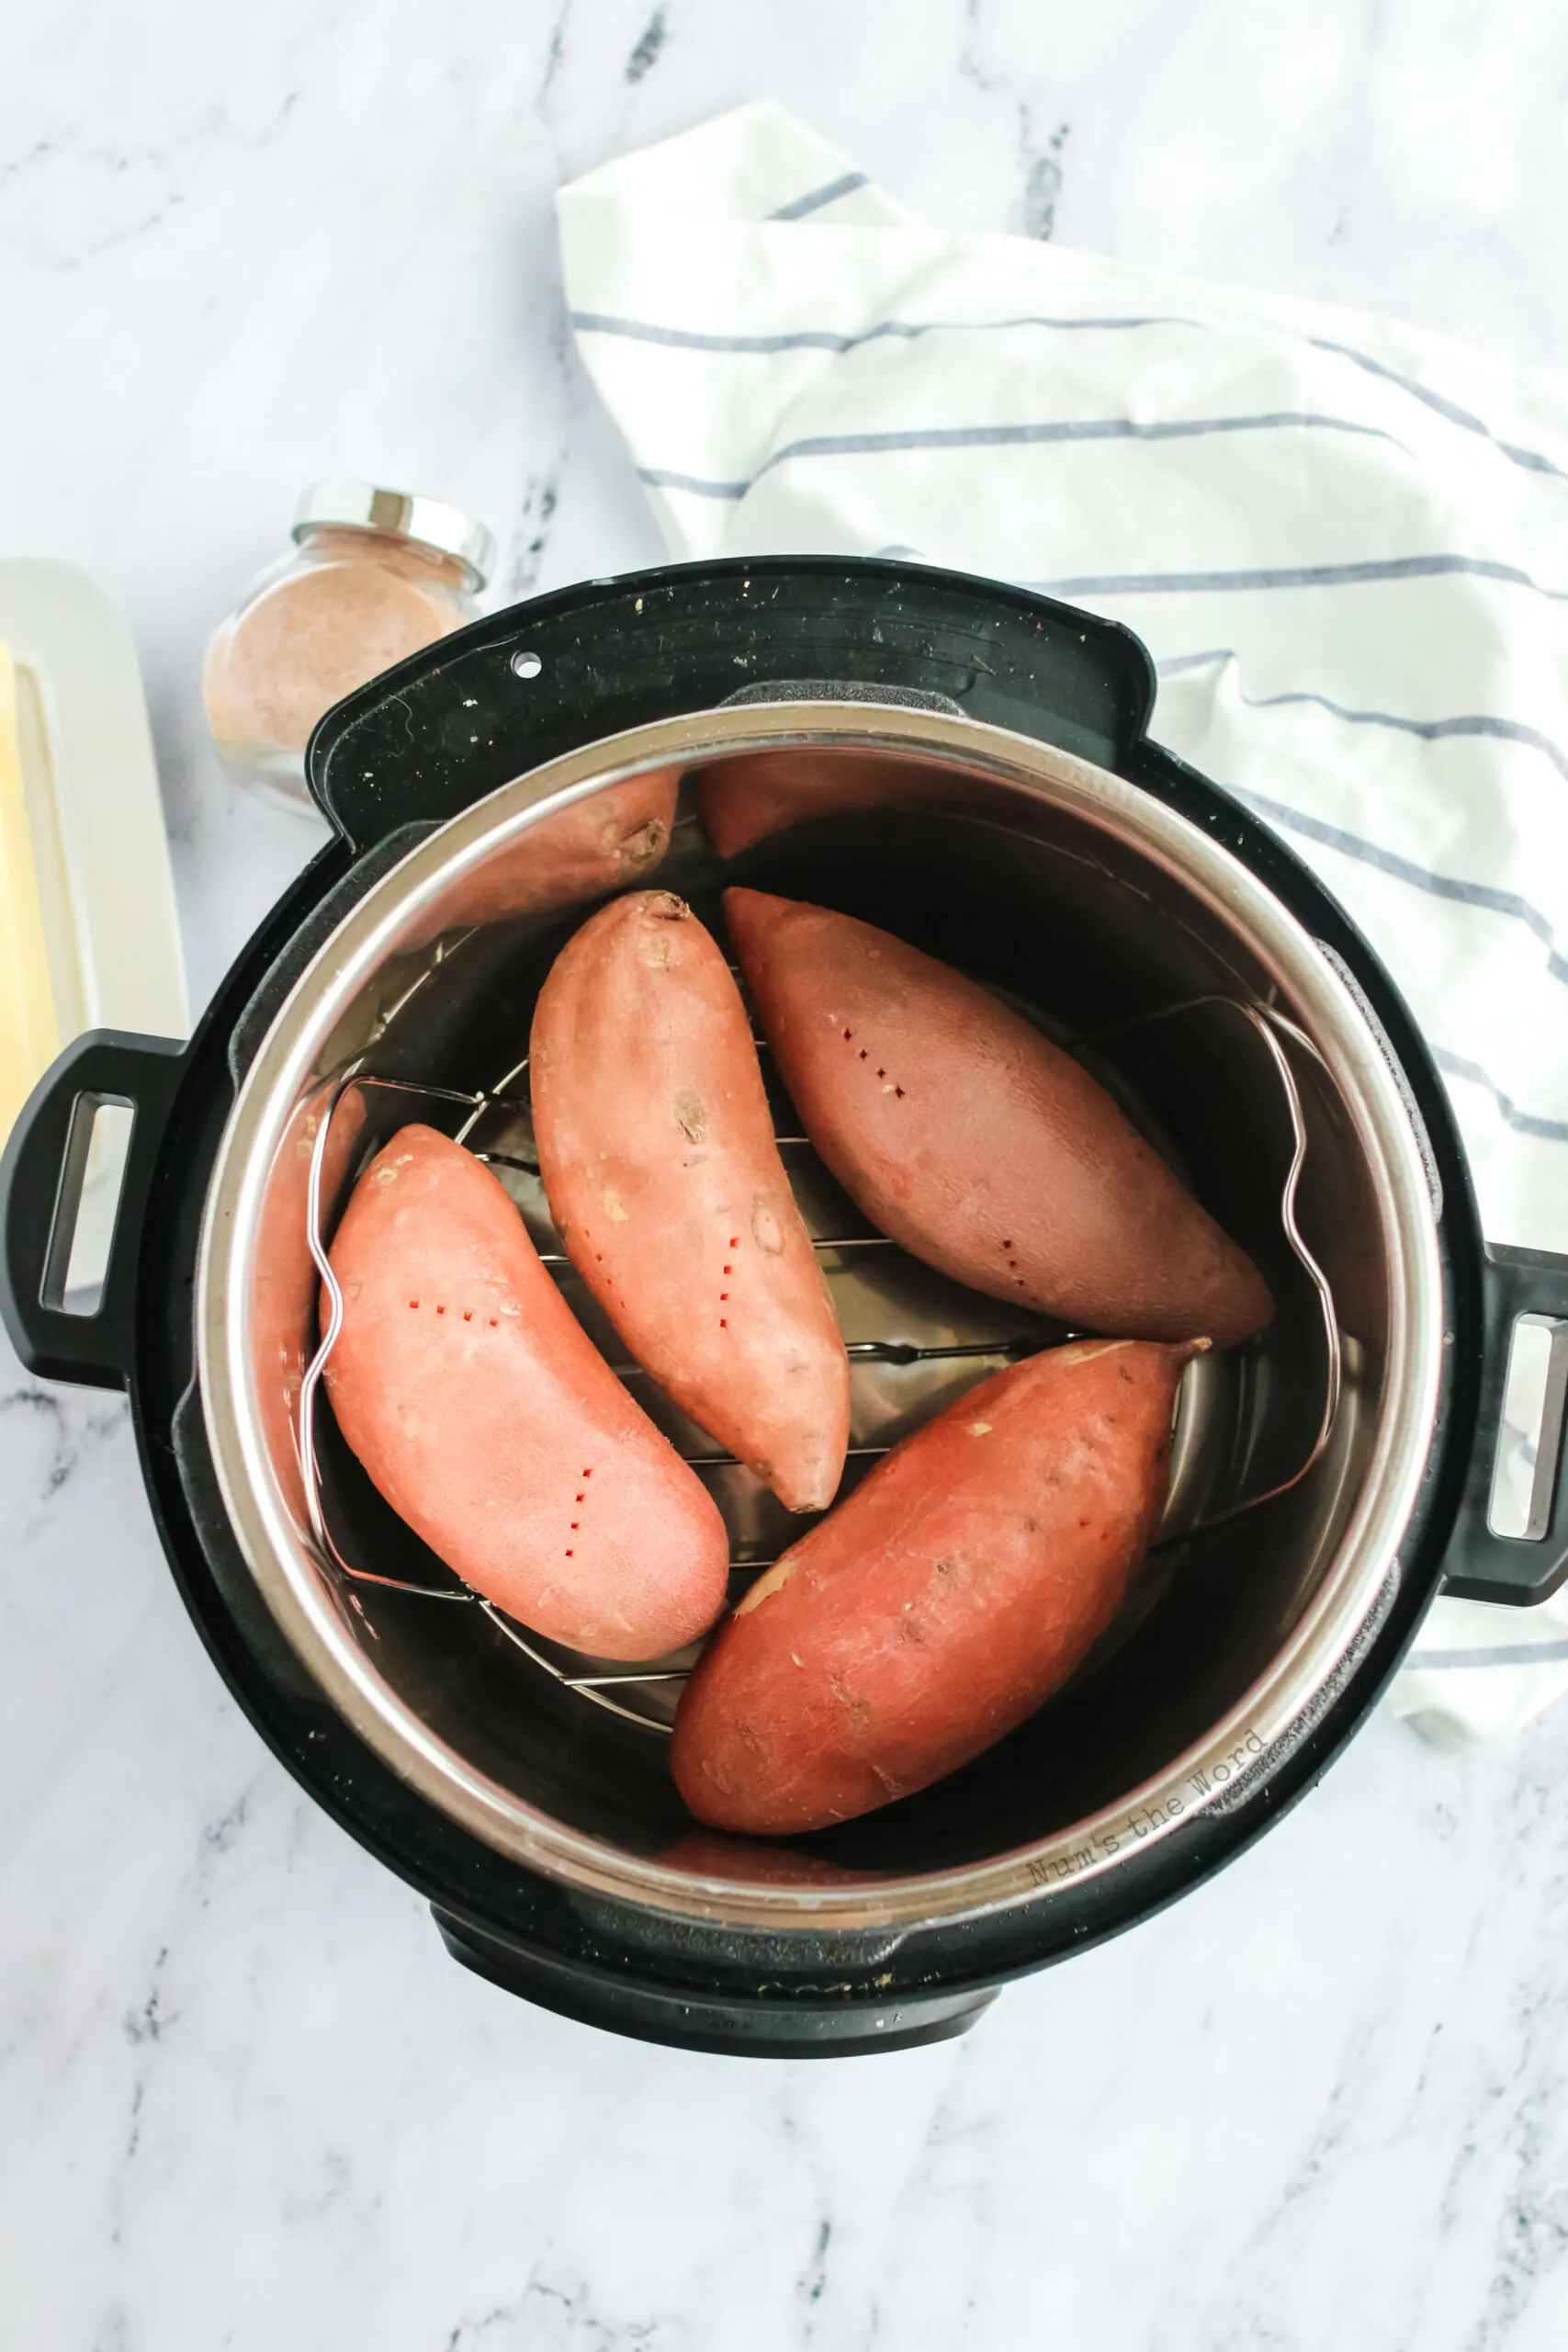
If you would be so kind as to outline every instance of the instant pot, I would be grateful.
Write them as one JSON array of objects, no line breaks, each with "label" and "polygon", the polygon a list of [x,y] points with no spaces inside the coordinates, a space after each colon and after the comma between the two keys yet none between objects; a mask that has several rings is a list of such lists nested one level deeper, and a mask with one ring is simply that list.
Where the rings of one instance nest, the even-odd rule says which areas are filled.
[{"label": "instant pot", "polygon": [[[495,1982],[574,2018],[685,2047],[779,2055],[897,2048],[963,2030],[1005,1983],[1129,1927],[1206,1878],[1276,1820],[1354,1734],[1438,1592],[1526,1605],[1568,1574],[1568,1506],[1551,1431],[1525,1537],[1493,1532],[1488,1510],[1511,1334],[1520,1316],[1568,1318],[1568,1260],[1485,1245],[1447,1094],[1399,994],[1357,929],[1286,846],[1233,799],[1148,739],[1154,676],[1142,645],[1119,626],[996,584],[902,563],[789,558],[669,568],[541,597],[443,639],[329,713],[309,748],[310,785],[333,835],[237,961],[189,1046],[100,1031],[63,1054],[27,1107],[0,1165],[4,1319],[26,1364],[43,1377],[129,1388],[144,1476],[174,1577],[220,1673],[280,1760],[340,1824],[425,1896],[452,1953]],[[737,1589],[790,1540],[786,1515],[622,1358],[560,1254],[536,1174],[525,1087],[530,1011],[555,953],[605,888],[653,876],[721,932],[720,891],[737,881],[862,915],[971,973],[1079,1053],[1269,1278],[1279,1313],[1260,1340],[1192,1367],[1180,1401],[1168,1521],[1116,1623],[1069,1686],[1013,1736],[935,1789],[795,1843],[731,1839],[694,1825],[668,1777],[668,1724],[687,1658],[617,1667],[558,1652],[467,1592],[389,1511],[336,1435],[321,1380],[320,1269],[334,1220],[365,1159],[410,1117],[441,1125],[489,1159],[615,1367],[710,1483],[729,1526]],[[825,1173],[775,1086],[780,1141],[840,1311],[855,1382],[851,1476],[974,1380],[1063,1331],[945,1281],[872,1233]],[[66,1295],[70,1241],[95,1114],[106,1102],[135,1112],[111,1255],[94,1312]]]}]

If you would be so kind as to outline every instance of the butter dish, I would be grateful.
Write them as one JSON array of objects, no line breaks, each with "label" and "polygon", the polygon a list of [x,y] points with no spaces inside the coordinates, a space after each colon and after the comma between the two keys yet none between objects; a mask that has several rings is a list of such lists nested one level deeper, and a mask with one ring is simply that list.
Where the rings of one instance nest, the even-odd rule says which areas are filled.
[{"label": "butter dish", "polygon": [[[190,1025],[169,856],[146,704],[133,641],[122,612],[103,588],[79,567],[49,559],[0,559],[0,1146],[31,1090],[58,1052],[87,1029],[104,1027],[183,1039]],[[112,1227],[124,1140],[107,1109],[100,1111],[77,1218],[67,1290],[89,1292],[101,1275]]]}]

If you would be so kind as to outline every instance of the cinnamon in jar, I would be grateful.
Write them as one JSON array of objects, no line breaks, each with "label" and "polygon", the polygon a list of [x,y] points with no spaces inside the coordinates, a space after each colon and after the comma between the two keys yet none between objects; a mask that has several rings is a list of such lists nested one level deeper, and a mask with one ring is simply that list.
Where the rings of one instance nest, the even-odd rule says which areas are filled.
[{"label": "cinnamon in jar", "polygon": [[310,806],[303,754],[313,727],[328,709],[355,688],[478,616],[478,597],[494,559],[494,542],[483,526],[443,503],[357,482],[332,481],[307,491],[293,526],[294,549],[252,582],[209,643],[204,672],[204,697],[214,741],[226,768],[238,780],[304,809]]}]

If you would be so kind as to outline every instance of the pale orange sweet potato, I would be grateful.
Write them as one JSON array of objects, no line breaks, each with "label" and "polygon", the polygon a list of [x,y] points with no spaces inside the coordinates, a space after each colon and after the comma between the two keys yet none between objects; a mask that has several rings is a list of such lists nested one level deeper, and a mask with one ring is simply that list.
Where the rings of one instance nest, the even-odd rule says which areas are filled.
[{"label": "pale orange sweet potato", "polygon": [[1098,1331],[1171,1340],[1201,1334],[1224,1347],[1259,1330],[1272,1317],[1272,1303],[1262,1277],[1081,1065],[984,989],[886,933],[836,912],[744,888],[724,894],[729,933],[784,1082],[822,1159],[870,1218],[913,1254],[971,1286]]},{"label": "pale orange sweet potato", "polygon": [[344,1298],[344,1323],[324,1375],[341,1432],[392,1509],[472,1588],[538,1634],[617,1660],[653,1657],[702,1634],[724,1604],[728,1545],[722,1520],[705,1489],[617,1381],[569,1310],[498,1179],[473,1156],[432,1128],[415,1125],[400,1131],[360,1178],[331,1246],[330,1261]]},{"label": "pale orange sweet potato", "polygon": [[680,899],[658,891],[622,897],[598,911],[564,947],[539,996],[532,1029],[530,1074],[535,1129],[546,1193],[565,1249],[636,1357],[693,1420],[756,1471],[792,1510],[825,1508],[838,1487],[848,1441],[849,1366],[829,1297],[778,1154],[748,1016],[721,950]]},{"label": "pale orange sweet potato", "polygon": [[895,1449],[855,1492],[766,1571],[710,1641],[679,1702],[671,1758],[676,1784],[691,1811],[713,1827],[756,1835],[804,1834],[864,1814],[944,1777],[1018,1725],[1069,1677],[1111,1619],[1157,1522],[1166,1497],[1174,1399],[1182,1367],[1196,1347],[1098,1340],[1050,1351],[992,1376]]}]

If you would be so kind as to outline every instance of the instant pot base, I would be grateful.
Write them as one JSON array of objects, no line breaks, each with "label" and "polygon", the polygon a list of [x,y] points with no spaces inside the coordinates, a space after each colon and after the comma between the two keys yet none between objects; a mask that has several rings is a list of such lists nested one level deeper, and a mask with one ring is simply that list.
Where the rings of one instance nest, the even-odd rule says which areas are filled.
[{"label": "instant pot base", "polygon": [[[571,591],[476,626],[341,706],[311,749],[313,784],[341,832],[241,958],[183,1058],[143,1040],[89,1038],[56,1067],[7,1153],[5,1174],[6,1317],[30,1363],[54,1376],[130,1385],[144,1472],[181,1595],[228,1684],[287,1768],[350,1833],[430,1900],[449,1951],[489,1979],[584,2022],[682,2046],[782,2056],[899,2047],[963,2031],[1006,1981],[1120,1932],[1213,1873],[1308,1788],[1374,1702],[1440,1583],[1445,1558],[1458,1559],[1471,1589],[1517,1600],[1549,1587],[1567,1556],[1557,1515],[1551,1544],[1499,1549],[1483,1523],[1492,1443],[1477,1434],[1477,1404],[1517,1311],[1568,1312],[1568,1268],[1520,1253],[1485,1254],[1447,1099],[1402,1004],[1359,935],[1273,834],[1144,738],[1150,690],[1146,662],[1124,631],[1014,592],[905,566],[784,559],[685,569]],[[897,1828],[866,1832],[886,1853],[835,1849],[840,1863],[911,1869],[899,1904],[807,1897],[747,1907],[732,1878],[675,1874],[671,1903],[526,1858],[431,1798],[307,1668],[241,1544],[194,1371],[192,1291],[202,1224],[236,1094],[303,969],[390,869],[458,810],[571,745],[729,698],[740,675],[766,700],[848,693],[889,707],[911,698],[1084,754],[1216,840],[1329,956],[1372,1015],[1441,1189],[1437,1280],[1446,1340],[1422,1468],[1391,1569],[1335,1669],[1279,1738],[1241,1747],[1161,1820],[1131,1826],[1115,1859],[1060,1838],[998,1897],[958,1905],[942,1887],[941,1837],[899,1862]],[[128,1099],[141,1109],[116,1259],[99,1317],[63,1317],[39,1304],[67,1144],[82,1099]],[[539,649],[548,694],[530,704],[509,670],[513,650]],[[788,893],[783,849],[765,870]],[[682,888],[676,858],[656,879]]]}]

